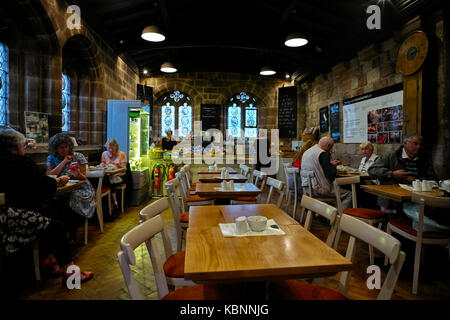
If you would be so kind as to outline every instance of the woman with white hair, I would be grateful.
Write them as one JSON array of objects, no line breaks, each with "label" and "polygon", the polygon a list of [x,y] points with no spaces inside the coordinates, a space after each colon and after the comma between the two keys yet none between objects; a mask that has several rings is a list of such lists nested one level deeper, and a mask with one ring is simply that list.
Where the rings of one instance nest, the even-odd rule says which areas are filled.
[{"label": "woman with white hair", "polygon": [[[66,175],[61,176],[56,179],[46,176],[42,170],[35,164],[33,160],[25,156],[25,147],[26,139],[22,134],[11,128],[1,128],[0,133],[0,165],[3,171],[0,183],[0,193],[4,194],[5,204],[0,207],[0,254],[8,256],[22,250],[34,240],[38,238],[41,240],[40,251],[48,256],[41,263],[46,267],[56,276],[62,276],[64,281],[70,274],[66,274],[66,268],[73,263],[69,243],[64,231],[64,227],[61,222],[47,217],[44,213],[42,203],[47,200],[52,199],[56,192],[58,186],[64,186],[70,178]],[[93,273],[81,271],[81,281],[92,279]]]},{"label": "woman with white hair", "polygon": [[360,148],[363,154],[363,158],[361,160],[360,165],[358,169],[361,173],[363,171],[367,173],[370,167],[378,158],[378,157],[374,152],[374,147],[372,143],[368,141],[360,144]]}]

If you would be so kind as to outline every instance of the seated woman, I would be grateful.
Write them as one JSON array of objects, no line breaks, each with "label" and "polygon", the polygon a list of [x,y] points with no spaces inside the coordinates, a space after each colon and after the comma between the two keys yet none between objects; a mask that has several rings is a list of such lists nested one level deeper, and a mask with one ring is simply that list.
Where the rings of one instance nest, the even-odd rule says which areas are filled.
[{"label": "seated woman", "polygon": [[[63,186],[68,182],[69,176],[63,175],[54,179],[46,176],[32,160],[24,155],[24,146],[26,139],[22,134],[10,128],[0,129],[0,166],[4,170],[0,184],[0,193],[5,193],[5,205],[0,206],[0,252],[6,256],[11,255],[19,251],[36,239],[40,239],[40,251],[46,255],[42,264],[50,269],[55,276],[63,276],[63,282],[70,274],[66,274],[67,267],[73,263],[70,251],[70,247],[61,222],[47,217],[42,210],[41,202],[53,198],[58,186]],[[93,272],[81,272],[81,280],[86,281],[93,277]]]},{"label": "seated woman", "polygon": [[377,155],[373,153],[374,151],[374,147],[372,143],[368,141],[367,142],[361,143],[360,146],[361,150],[363,154],[363,158],[361,160],[360,165],[358,169],[361,173],[361,171],[368,172],[369,169],[372,164],[378,159]]},{"label": "seated woman", "polygon": [[73,151],[74,144],[72,139],[67,133],[59,133],[50,138],[48,150],[50,155],[47,158],[47,175],[58,175],[56,176],[68,175],[73,179],[82,180],[86,180],[84,184],[79,188],[73,191],[69,195],[69,205],[73,212],[79,215],[67,215],[63,218],[70,228],[71,235],[72,239],[75,239],[77,228],[85,221],[81,217],[86,217],[91,218],[95,209],[95,193],[92,186],[86,177],[87,161],[85,157],[80,153]]},{"label": "seated woman", "polygon": [[[113,165],[117,168],[127,168],[127,159],[125,153],[119,150],[118,142],[114,139],[111,139],[106,142],[105,146],[107,150],[102,153],[101,160],[101,166],[105,166]],[[125,172],[109,177],[109,183],[111,190],[113,205],[114,210],[118,211],[118,205],[116,191],[116,187],[123,182],[122,178],[126,172]]]}]

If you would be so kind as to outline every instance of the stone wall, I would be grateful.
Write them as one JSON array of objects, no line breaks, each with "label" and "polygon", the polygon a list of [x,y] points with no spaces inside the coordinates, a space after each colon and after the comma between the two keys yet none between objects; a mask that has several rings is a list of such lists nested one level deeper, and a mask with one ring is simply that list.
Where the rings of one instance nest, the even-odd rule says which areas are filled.
[{"label": "stone wall", "polygon": [[[285,86],[291,86],[290,82],[265,77],[231,73],[199,73],[173,74],[161,77],[149,77],[141,80],[141,84],[149,86],[153,88],[154,106],[153,118],[154,138],[161,135],[160,130],[160,122],[159,110],[162,104],[158,100],[168,92],[174,90],[179,90],[189,95],[192,100],[193,114],[193,119],[199,121],[200,119],[200,108],[201,104],[220,104],[225,107],[232,95],[243,91],[254,96],[257,100],[259,128],[264,128],[269,130],[277,127],[278,103],[278,88]],[[226,127],[226,122],[225,108],[223,108],[222,125],[222,129]]]}]

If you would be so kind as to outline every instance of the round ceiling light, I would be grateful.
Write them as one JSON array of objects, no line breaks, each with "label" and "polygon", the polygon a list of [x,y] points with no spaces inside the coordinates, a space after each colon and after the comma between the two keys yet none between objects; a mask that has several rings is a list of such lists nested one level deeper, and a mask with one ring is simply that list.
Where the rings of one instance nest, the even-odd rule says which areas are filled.
[{"label": "round ceiling light", "polygon": [[272,75],[276,74],[276,72],[273,68],[266,66],[264,67],[260,70],[260,75]]},{"label": "round ceiling light", "polygon": [[286,46],[291,47],[298,47],[306,45],[308,42],[308,40],[297,34],[291,34],[287,36],[285,43]]},{"label": "round ceiling light", "polygon": [[176,67],[170,62],[166,62],[162,64],[160,69],[162,72],[169,73],[173,73],[177,71]]},{"label": "round ceiling light", "polygon": [[153,26],[147,26],[142,32],[141,36],[144,40],[154,42],[160,42],[165,40],[165,37],[161,32],[158,27],[151,25]]}]

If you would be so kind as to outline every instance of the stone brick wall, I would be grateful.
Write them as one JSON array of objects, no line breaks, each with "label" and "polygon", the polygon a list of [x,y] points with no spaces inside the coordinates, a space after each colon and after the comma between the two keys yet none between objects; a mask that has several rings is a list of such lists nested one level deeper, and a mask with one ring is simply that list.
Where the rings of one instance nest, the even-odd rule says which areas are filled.
[{"label": "stone brick wall", "polygon": [[[159,110],[162,104],[158,100],[171,90],[179,90],[189,95],[192,99],[193,115],[194,121],[200,121],[200,108],[201,104],[220,104],[226,107],[229,99],[234,94],[243,91],[253,95],[257,99],[259,128],[263,128],[270,129],[277,128],[278,102],[278,88],[285,86],[291,86],[290,82],[265,77],[231,73],[198,73],[173,74],[161,77],[149,77],[141,80],[141,84],[153,87],[154,105],[153,119],[154,137],[161,135],[160,130],[160,121]],[[222,118],[222,129],[226,127],[225,107]]]}]

